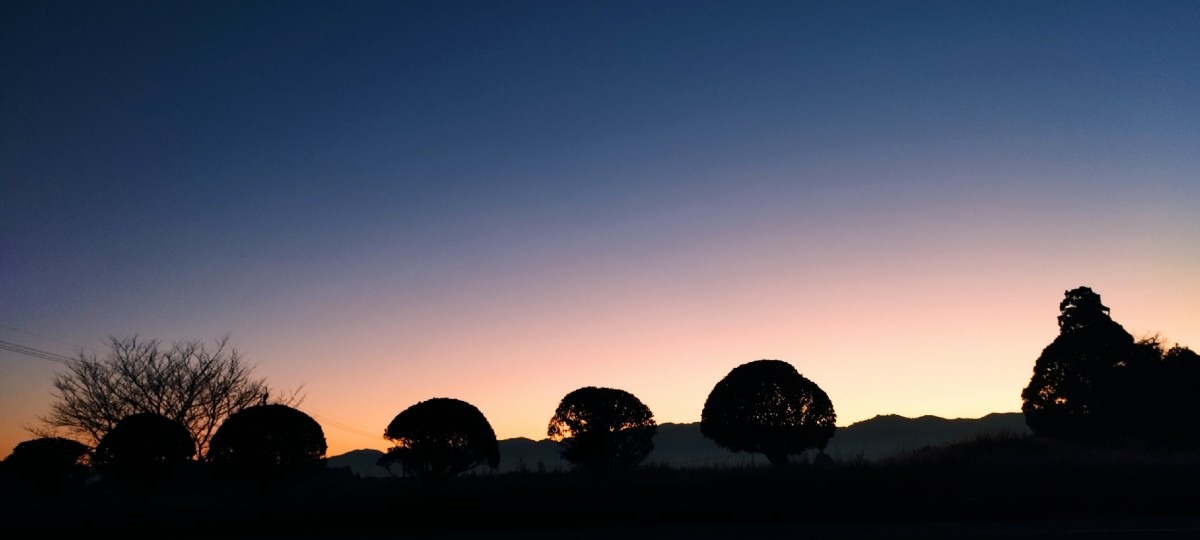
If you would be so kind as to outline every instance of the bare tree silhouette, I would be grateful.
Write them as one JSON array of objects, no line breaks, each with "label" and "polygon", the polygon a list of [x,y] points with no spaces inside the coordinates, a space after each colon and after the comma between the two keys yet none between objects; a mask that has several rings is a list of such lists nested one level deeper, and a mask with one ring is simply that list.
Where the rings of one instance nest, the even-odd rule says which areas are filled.
[{"label": "bare tree silhouette", "polygon": [[[135,336],[122,339],[110,338],[110,351],[103,357],[80,353],[53,382],[57,395],[50,414],[41,421],[50,429],[38,435],[50,436],[54,428],[64,428],[94,447],[122,419],[135,413],[156,413],[184,425],[196,443],[200,457],[207,455],[209,442],[218,426],[233,413],[266,400],[271,391],[265,380],[253,376],[253,369],[224,338],[210,346],[198,341],[178,342],[168,347],[155,340],[142,340]],[[276,403],[295,405],[302,400],[293,392],[276,399]]]}]

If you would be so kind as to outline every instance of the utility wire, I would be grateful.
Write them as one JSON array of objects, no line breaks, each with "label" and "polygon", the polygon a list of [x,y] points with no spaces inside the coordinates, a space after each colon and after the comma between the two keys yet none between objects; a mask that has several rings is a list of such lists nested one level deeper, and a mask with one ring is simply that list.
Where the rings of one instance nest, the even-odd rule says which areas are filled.
[{"label": "utility wire", "polygon": [[321,420],[325,423],[344,431],[370,439],[377,440],[383,440],[382,433],[370,433],[363,429],[354,427],[344,423],[329,418],[328,417],[309,411],[306,413]]},{"label": "utility wire", "polygon": [[58,363],[68,365],[74,360],[68,357],[63,356],[33,348],[0,340],[0,349],[6,350]]},{"label": "utility wire", "polygon": [[87,347],[42,334],[33,332],[5,324],[0,324],[0,328],[14,331],[34,337],[59,343],[59,344],[68,345],[76,349],[83,350],[87,350],[95,352],[91,347]]}]

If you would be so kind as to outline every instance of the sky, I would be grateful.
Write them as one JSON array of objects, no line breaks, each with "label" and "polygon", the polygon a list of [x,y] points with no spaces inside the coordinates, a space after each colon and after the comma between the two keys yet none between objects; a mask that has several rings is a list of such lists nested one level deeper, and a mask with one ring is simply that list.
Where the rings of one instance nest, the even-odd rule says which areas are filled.
[{"label": "sky", "polygon": [[[967,418],[1018,410],[1037,355],[1057,334],[1058,303],[1067,289],[1090,285],[1129,333],[1200,348],[1200,4],[1188,1],[893,1],[723,2],[719,1],[4,2],[0,9],[0,340],[64,356],[104,353],[110,336],[211,342],[225,337],[269,384],[303,394],[299,407],[323,425],[331,456],[361,448],[387,449],[382,430],[402,409],[434,396],[459,398],[480,408],[500,438],[542,438],[561,397],[584,385],[624,389],[644,401],[659,422],[697,422],[710,389],[736,365],[765,357],[787,361],[831,396],[841,427],[881,414]],[[50,410],[59,363],[0,349],[0,457],[8,454]]]}]

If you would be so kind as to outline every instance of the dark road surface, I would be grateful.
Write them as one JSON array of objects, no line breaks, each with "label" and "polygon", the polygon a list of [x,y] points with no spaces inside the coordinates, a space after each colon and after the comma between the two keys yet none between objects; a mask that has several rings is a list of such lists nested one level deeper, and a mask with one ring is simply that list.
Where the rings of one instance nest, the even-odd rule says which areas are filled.
[{"label": "dark road surface", "polygon": [[1200,517],[1140,520],[1018,521],[907,523],[838,524],[811,524],[727,525],[703,527],[693,526],[632,527],[560,529],[537,529],[522,531],[484,532],[446,535],[430,534],[421,538],[470,538],[543,540],[554,539],[611,539],[615,540],[674,539],[702,540],[707,539],[893,539],[897,538],[982,539],[1036,538],[1057,539],[1200,539]]}]

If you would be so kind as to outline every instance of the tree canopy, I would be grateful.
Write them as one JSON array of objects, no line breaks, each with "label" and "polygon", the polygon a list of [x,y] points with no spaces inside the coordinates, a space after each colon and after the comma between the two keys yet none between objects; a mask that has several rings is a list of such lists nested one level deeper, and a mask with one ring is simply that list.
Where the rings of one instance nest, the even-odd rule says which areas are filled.
[{"label": "tree canopy", "polygon": [[1079,287],[1064,292],[1064,298],[1060,303],[1060,314],[1058,318],[1058,324],[1062,333],[1069,333],[1105,327],[1111,327],[1115,324],[1110,317],[1110,309],[1102,304],[1100,295],[1096,293],[1089,287]]},{"label": "tree canopy", "polygon": [[1185,346],[1176,345],[1166,348],[1156,340],[1146,340],[1144,344],[1161,351],[1161,366],[1155,378],[1153,386],[1149,386],[1142,399],[1152,408],[1146,420],[1158,439],[1169,444],[1195,448],[1200,447],[1200,431],[1191,427],[1200,415],[1200,355]]},{"label": "tree canopy", "polygon": [[499,464],[499,446],[493,428],[479,409],[467,402],[451,398],[434,398],[414,404],[401,412],[387,425],[383,436],[395,444],[380,460],[385,466],[397,461],[409,473],[428,484],[436,484],[481,465],[497,468]]},{"label": "tree canopy", "polygon": [[1091,441],[1124,439],[1154,444],[1200,446],[1200,435],[1188,427],[1200,412],[1200,403],[1194,398],[1200,391],[1200,355],[1183,346],[1167,347],[1157,335],[1137,340],[1110,317],[1110,309],[1101,303],[1100,295],[1087,286],[1065,291],[1058,319],[1060,333],[1041,353],[1035,363],[1030,383],[1022,392],[1022,409],[1028,426],[1038,435],[1061,439]]},{"label": "tree canopy", "polygon": [[89,470],[86,462],[92,449],[77,441],[59,437],[41,437],[35,439],[24,441],[15,446],[12,452],[2,463],[4,484],[32,492],[55,492],[63,489],[82,486]]},{"label": "tree canopy", "polygon": [[236,472],[252,474],[289,474],[315,469],[324,465],[327,446],[323,430],[317,422],[307,414],[290,406],[279,404],[251,406],[233,414],[221,425],[212,439],[208,461]]},{"label": "tree canopy", "polygon": [[[134,337],[110,339],[110,349],[104,357],[82,353],[68,364],[66,372],[56,375],[53,383],[56,394],[49,416],[41,420],[51,429],[63,428],[94,446],[122,419],[136,413],[159,414],[184,425],[195,442],[200,456],[207,455],[208,444],[217,427],[230,415],[249,406],[267,401],[271,393],[265,380],[252,375],[253,368],[223,339],[210,346],[198,341],[182,341],[168,346],[156,340],[144,340]],[[276,403],[294,403],[296,397],[276,394]]]},{"label": "tree canopy", "polygon": [[104,436],[95,450],[93,462],[98,472],[103,476],[121,481],[138,482],[161,480],[178,473],[181,468],[195,456],[196,446],[189,432],[181,423],[156,413],[135,413],[124,418]]},{"label": "tree canopy", "polygon": [[831,400],[822,389],[799,373],[791,364],[778,360],[757,360],[738,366],[716,384],[706,400],[702,413],[701,428],[703,435],[729,450],[762,453],[774,465],[786,464],[789,456],[813,449],[823,450],[835,431],[836,417]]},{"label": "tree canopy", "polygon": [[653,448],[653,440],[657,427],[650,409],[632,394],[623,390],[609,388],[585,387],[571,392],[562,399],[549,423],[548,436],[560,443],[564,459],[592,473],[604,475],[616,474],[634,468],[643,461]]},{"label": "tree canopy", "polygon": [[24,441],[15,446],[12,452],[4,461],[10,464],[17,464],[34,468],[70,466],[83,464],[90,451],[86,445],[74,440],[58,437],[41,437]]},{"label": "tree canopy", "polygon": [[1079,439],[1105,438],[1122,434],[1121,426],[1127,427],[1135,405],[1129,400],[1136,391],[1136,384],[1148,367],[1147,349],[1139,349],[1134,338],[1109,316],[1109,308],[1101,303],[1100,296],[1087,286],[1065,291],[1058,318],[1060,333],[1052,343],[1045,347],[1035,363],[1030,383],[1022,392],[1023,412],[1030,429],[1039,435]]}]

